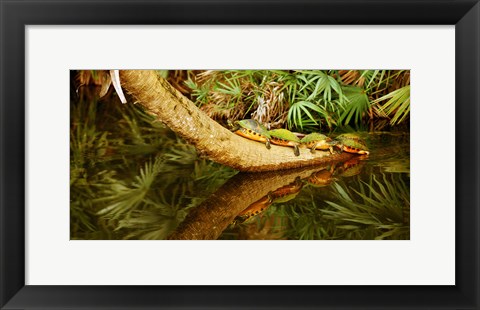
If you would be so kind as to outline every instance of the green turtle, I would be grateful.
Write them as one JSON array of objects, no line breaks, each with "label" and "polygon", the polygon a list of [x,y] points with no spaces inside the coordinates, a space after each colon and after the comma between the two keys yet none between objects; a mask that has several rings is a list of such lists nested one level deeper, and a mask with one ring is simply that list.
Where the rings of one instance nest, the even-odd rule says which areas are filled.
[{"label": "green turtle", "polygon": [[368,155],[369,153],[368,148],[365,142],[361,137],[354,133],[347,133],[339,135],[335,138],[338,142],[337,147],[341,150],[346,152],[360,154],[364,154]]},{"label": "green turtle", "polygon": [[260,142],[265,143],[267,149],[270,149],[270,135],[265,127],[258,122],[252,119],[245,119],[236,122],[236,126],[233,130],[236,134],[249,139]]},{"label": "green turtle", "polygon": [[335,141],[328,137],[322,134],[318,133],[311,133],[302,138],[300,142],[303,145],[310,149],[313,154],[316,149],[325,150],[330,150],[330,153],[333,153],[333,148],[337,143],[337,141]]},{"label": "green turtle", "polygon": [[268,131],[268,132],[270,136],[270,140],[272,144],[283,146],[289,146],[294,148],[294,153],[297,157],[298,156],[300,155],[299,148],[300,140],[295,134],[290,131],[286,129],[276,129]]}]

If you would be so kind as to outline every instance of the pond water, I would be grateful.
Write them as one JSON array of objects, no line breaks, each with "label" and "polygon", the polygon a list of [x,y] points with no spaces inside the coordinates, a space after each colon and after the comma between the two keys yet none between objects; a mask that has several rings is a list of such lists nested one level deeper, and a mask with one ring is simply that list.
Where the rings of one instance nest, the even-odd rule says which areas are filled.
[{"label": "pond water", "polygon": [[367,142],[371,152],[369,156],[354,155],[346,161],[299,169],[262,173],[240,173],[228,167],[222,166],[199,156],[193,147],[187,144],[170,130],[136,107],[117,103],[86,100],[80,97],[71,103],[71,188],[70,223],[72,239],[217,239],[230,240],[244,239],[291,240],[335,240],[410,239],[410,192],[409,131],[360,132]]}]

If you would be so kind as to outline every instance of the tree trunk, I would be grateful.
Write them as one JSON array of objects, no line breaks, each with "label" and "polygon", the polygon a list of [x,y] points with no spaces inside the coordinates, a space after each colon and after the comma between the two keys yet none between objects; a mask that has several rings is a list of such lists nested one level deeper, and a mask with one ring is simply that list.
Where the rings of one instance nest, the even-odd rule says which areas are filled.
[{"label": "tree trunk", "polygon": [[122,70],[120,74],[122,85],[148,112],[152,113],[161,121],[180,136],[196,147],[199,153],[218,163],[229,166],[240,171],[256,172],[295,168],[326,163],[333,161],[343,161],[353,156],[347,153],[337,154],[331,154],[327,151],[317,151],[313,154],[307,148],[300,148],[301,156],[294,156],[292,148],[272,145],[270,150],[266,148],[264,144],[247,139],[234,134],[210,118],[154,71],[148,70]]}]

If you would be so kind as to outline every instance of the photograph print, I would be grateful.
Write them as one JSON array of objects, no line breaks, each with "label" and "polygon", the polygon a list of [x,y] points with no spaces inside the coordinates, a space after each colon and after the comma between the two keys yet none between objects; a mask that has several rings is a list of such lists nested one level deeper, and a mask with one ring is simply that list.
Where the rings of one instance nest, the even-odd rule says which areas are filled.
[{"label": "photograph print", "polygon": [[410,70],[370,70],[336,69],[327,70],[271,69],[265,70],[70,70],[70,240],[410,240]]}]

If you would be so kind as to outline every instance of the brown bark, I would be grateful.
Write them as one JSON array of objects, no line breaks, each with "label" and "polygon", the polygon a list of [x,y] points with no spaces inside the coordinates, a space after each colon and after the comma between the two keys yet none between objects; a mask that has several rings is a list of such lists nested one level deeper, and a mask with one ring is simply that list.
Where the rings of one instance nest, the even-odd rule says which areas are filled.
[{"label": "brown bark", "polygon": [[307,148],[302,148],[300,156],[294,156],[292,148],[272,145],[269,151],[264,144],[247,139],[234,134],[210,118],[154,71],[148,70],[121,70],[120,74],[122,86],[135,97],[142,106],[184,139],[195,146],[198,152],[214,161],[241,171],[257,172],[295,168],[326,163],[333,161],[341,161],[351,157],[351,154],[331,154],[326,151],[317,151],[313,154]]}]

